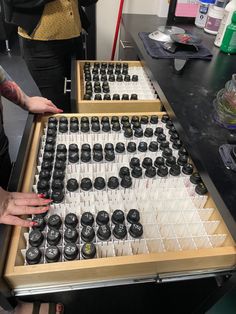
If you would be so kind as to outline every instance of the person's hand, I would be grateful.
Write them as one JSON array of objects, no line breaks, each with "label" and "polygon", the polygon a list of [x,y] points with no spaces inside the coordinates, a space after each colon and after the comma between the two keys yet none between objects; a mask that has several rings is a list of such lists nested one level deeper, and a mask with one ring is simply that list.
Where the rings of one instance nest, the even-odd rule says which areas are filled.
[{"label": "person's hand", "polygon": [[33,113],[62,113],[63,111],[63,110],[56,107],[51,101],[46,98],[37,96],[33,97],[26,96],[26,98],[24,104],[27,110]]},{"label": "person's hand", "polygon": [[42,214],[46,212],[49,208],[51,201],[50,199],[42,199],[43,195],[39,194],[32,193],[28,193],[8,192],[0,188],[0,223],[5,224],[14,225],[18,225],[24,227],[31,227],[37,224],[29,220],[25,220],[17,216],[25,215],[36,214]]}]

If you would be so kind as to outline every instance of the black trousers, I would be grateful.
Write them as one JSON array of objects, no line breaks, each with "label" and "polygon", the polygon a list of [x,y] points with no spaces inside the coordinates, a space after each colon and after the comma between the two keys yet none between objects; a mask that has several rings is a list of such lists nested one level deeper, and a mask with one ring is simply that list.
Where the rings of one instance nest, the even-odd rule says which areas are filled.
[{"label": "black trousers", "polygon": [[8,140],[4,132],[4,130],[2,130],[0,136],[0,141],[1,145],[0,150],[0,186],[5,189],[7,189],[8,183],[10,177],[11,171],[12,166],[9,154]]},{"label": "black trousers", "polygon": [[79,60],[84,59],[83,45],[81,36],[76,38],[65,40],[41,41],[22,38],[23,56],[30,72],[43,97],[50,99],[57,106],[65,112],[70,112],[70,94],[64,94],[64,85],[65,77],[70,79],[71,67],[71,62],[72,56]]}]

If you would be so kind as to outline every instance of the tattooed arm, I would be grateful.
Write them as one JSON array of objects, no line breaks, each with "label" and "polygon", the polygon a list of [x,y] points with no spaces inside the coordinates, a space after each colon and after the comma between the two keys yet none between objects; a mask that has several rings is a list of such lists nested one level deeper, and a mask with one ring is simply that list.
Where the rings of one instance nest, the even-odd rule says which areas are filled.
[{"label": "tattooed arm", "polygon": [[56,107],[51,101],[46,98],[42,97],[30,97],[25,94],[22,90],[9,76],[1,66],[0,67],[0,95],[6,98],[12,102],[18,105],[22,108],[26,110],[30,111],[34,113],[42,113],[47,112],[54,113],[58,113],[62,112],[62,110]]}]

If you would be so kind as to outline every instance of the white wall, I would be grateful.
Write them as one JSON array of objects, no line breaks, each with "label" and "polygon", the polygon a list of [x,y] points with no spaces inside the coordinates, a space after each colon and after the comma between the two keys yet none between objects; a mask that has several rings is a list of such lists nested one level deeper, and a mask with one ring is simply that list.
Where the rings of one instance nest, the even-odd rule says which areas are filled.
[{"label": "white wall", "polygon": [[[97,60],[110,60],[111,57],[113,41],[115,32],[116,24],[119,8],[120,0],[99,0],[96,5],[97,14],[96,18],[97,28]],[[140,14],[155,14],[162,17],[167,16],[168,8],[168,0],[124,0],[123,13]],[[118,49],[118,40],[117,42],[117,51]],[[115,58],[117,60],[117,52]]]}]

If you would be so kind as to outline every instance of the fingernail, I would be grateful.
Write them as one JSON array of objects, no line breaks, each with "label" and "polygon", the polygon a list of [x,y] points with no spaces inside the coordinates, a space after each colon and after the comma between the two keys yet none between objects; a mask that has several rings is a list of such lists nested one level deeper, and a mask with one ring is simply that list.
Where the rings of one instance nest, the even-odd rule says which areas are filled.
[{"label": "fingernail", "polygon": [[42,193],[40,194],[38,194],[39,199],[40,198],[44,198],[46,196]]},{"label": "fingernail", "polygon": [[35,226],[39,224],[36,222],[31,222],[31,226]]},{"label": "fingernail", "polygon": [[63,110],[62,109],[58,109],[58,112],[63,112]]}]

